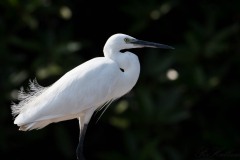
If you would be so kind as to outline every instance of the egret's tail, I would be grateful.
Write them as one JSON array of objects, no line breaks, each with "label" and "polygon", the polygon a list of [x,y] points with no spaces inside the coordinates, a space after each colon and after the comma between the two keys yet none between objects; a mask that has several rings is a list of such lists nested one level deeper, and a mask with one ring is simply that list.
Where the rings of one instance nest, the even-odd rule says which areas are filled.
[{"label": "egret's tail", "polygon": [[26,124],[16,124],[19,126],[19,130],[22,131],[26,131],[36,129],[40,129],[48,125],[49,123],[49,121],[37,121],[39,122],[34,122]]},{"label": "egret's tail", "polygon": [[29,89],[25,92],[22,87],[21,90],[20,88],[18,95],[18,100],[21,101],[17,104],[13,103],[11,107],[12,111],[12,115],[15,117],[26,110],[30,105],[27,105],[36,99],[39,95],[43,93],[43,91],[45,91],[47,87],[43,87],[38,84],[35,78],[33,81],[29,81]]},{"label": "egret's tail", "polygon": [[29,107],[33,107],[36,106],[38,101],[37,100],[38,98],[47,88],[41,86],[37,83],[36,79],[32,81],[29,81],[29,89],[26,91],[23,90],[23,88],[21,88],[18,94],[18,100],[21,101],[17,104],[13,103],[11,107],[12,111],[12,115],[14,116],[15,120],[14,119],[14,124],[16,124],[20,127],[19,130],[25,131],[27,130],[38,129],[42,128],[48,124],[50,124],[44,121],[40,121],[34,122],[28,119],[27,119],[26,115],[29,115],[28,111]]}]

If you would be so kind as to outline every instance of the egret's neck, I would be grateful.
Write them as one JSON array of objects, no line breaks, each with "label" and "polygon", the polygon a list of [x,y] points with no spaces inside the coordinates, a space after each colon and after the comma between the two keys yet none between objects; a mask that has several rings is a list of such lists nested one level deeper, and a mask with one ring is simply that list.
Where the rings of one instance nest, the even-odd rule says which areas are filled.
[{"label": "egret's neck", "polygon": [[125,52],[120,54],[121,58],[118,59],[119,66],[124,70],[121,78],[123,79],[120,81],[119,82],[119,88],[121,88],[121,91],[122,95],[123,95],[129,92],[135,85],[139,77],[140,71],[140,64],[138,58],[135,54],[129,52]]},{"label": "egret's neck", "polygon": [[117,53],[118,55],[119,50],[112,48],[107,45],[105,45],[103,50],[105,58],[106,57],[112,59],[116,56]]},{"label": "egret's neck", "polygon": [[124,74],[128,80],[132,82],[132,83],[134,86],[137,81],[139,76],[140,70],[140,64],[137,56],[134,54],[130,52],[121,53],[120,51],[121,49],[117,47],[119,46],[109,47],[109,45],[105,45],[104,48],[104,56],[111,59],[117,63],[119,67],[120,68],[124,70]]},{"label": "egret's neck", "polygon": [[133,87],[136,83],[139,77],[140,71],[140,65],[138,57],[134,54],[130,52],[126,52],[121,54],[126,58],[128,62],[125,62],[128,64],[122,67],[123,71],[124,69],[124,75],[127,77],[125,77],[128,82]]},{"label": "egret's neck", "polygon": [[125,94],[131,90],[136,83],[139,77],[140,71],[140,64],[137,56],[134,54],[130,52],[120,53],[122,52],[111,50],[104,50],[104,53],[105,57],[109,58],[116,62],[119,67],[119,72],[121,68],[123,71],[122,75],[122,80],[119,80],[119,88],[120,88],[118,92],[120,95],[117,96],[121,96]]}]

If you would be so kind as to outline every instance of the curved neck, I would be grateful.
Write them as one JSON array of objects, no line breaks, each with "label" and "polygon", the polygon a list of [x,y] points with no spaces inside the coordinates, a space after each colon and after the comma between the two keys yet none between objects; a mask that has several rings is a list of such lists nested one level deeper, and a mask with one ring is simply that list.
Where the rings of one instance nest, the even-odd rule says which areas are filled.
[{"label": "curved neck", "polygon": [[122,68],[124,69],[124,73],[126,77],[126,79],[132,86],[133,87],[136,83],[139,77],[140,71],[140,64],[138,58],[135,54],[128,52],[129,53],[125,53],[123,54],[128,54],[129,57],[131,57],[131,62],[130,62],[128,67],[125,69],[126,68]]},{"label": "curved neck", "polygon": [[109,45],[105,45],[103,50],[104,56],[108,58],[113,59],[113,57],[117,54],[119,54],[119,50],[114,49],[110,47],[107,46]]},{"label": "curved neck", "polygon": [[111,59],[116,62],[119,67],[119,70],[122,69],[124,70],[122,78],[123,79],[119,81],[119,88],[121,88],[122,95],[123,94],[125,94],[131,90],[136,83],[139,77],[140,71],[140,64],[138,58],[135,54],[132,53],[127,51],[127,52],[122,53],[119,51],[120,49],[117,50],[116,48],[113,49],[110,47],[105,46],[104,49],[104,56]]},{"label": "curved neck", "polygon": [[122,74],[123,75],[119,81],[119,88],[121,88],[121,92],[119,89],[119,92],[123,95],[130,91],[136,83],[139,77],[140,71],[140,64],[137,56],[134,54],[130,52],[120,53],[122,52],[119,52],[115,53],[109,54],[110,58],[118,64],[120,71],[120,68],[124,70]]}]

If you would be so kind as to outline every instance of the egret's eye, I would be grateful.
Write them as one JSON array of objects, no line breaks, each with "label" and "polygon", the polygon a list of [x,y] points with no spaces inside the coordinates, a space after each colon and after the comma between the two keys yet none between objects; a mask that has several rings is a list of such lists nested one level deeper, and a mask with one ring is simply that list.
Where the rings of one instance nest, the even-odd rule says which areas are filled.
[{"label": "egret's eye", "polygon": [[124,38],[124,41],[127,43],[131,42],[130,41],[130,39],[128,38]]}]

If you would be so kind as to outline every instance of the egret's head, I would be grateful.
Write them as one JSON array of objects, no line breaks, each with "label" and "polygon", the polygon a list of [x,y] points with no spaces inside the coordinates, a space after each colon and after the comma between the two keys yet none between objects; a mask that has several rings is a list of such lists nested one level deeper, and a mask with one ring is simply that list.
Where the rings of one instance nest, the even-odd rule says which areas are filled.
[{"label": "egret's head", "polygon": [[104,47],[104,54],[106,54],[106,52],[118,52],[124,49],[139,48],[145,47],[158,48],[171,49],[175,49],[172,47],[167,45],[156,43],[139,40],[130,36],[123,34],[114,34],[108,39]]}]

